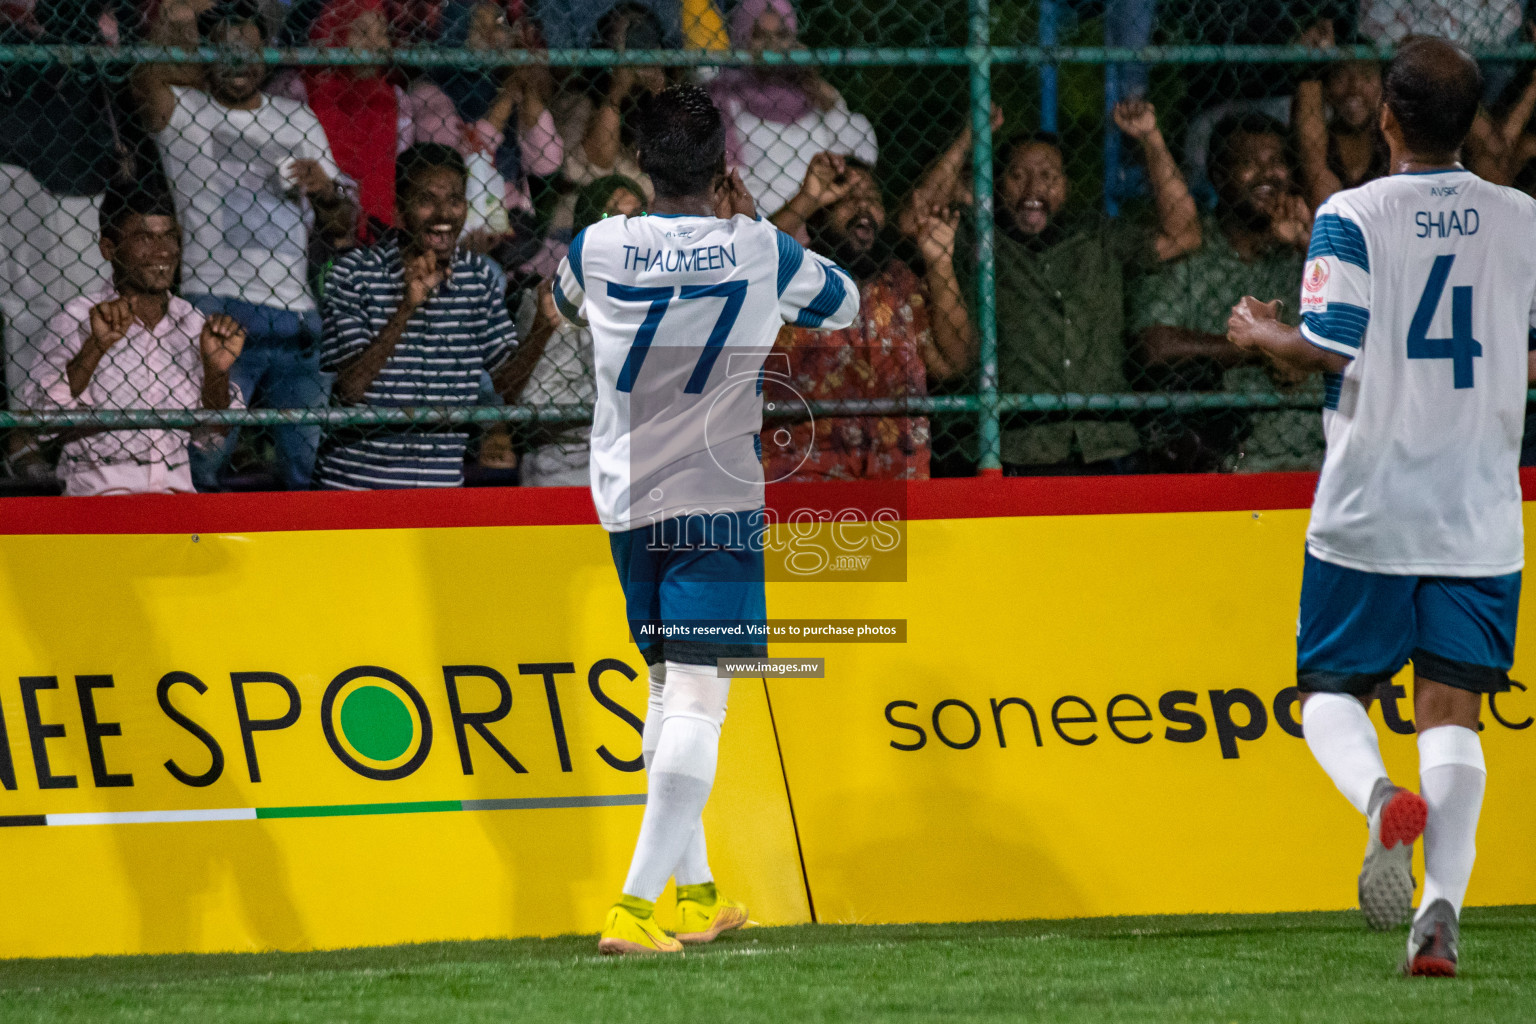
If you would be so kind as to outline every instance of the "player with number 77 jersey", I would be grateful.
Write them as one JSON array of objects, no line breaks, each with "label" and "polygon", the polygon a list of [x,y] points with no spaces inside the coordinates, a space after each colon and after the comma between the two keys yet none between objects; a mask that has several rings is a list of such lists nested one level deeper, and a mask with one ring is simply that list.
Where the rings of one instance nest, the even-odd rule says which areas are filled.
[{"label": "player with number 77 jersey", "polygon": [[763,505],[763,477],[757,443],[763,420],[760,374],[782,324],[837,330],[849,325],[858,311],[859,294],[847,273],[763,220],[737,212],[731,216],[655,214],[608,217],[587,228],[572,243],[556,277],[555,300],[565,318],[590,327],[597,389],[590,459],[594,500],[604,528],[624,531],[678,514],[753,510]]},{"label": "player with number 77 jersey", "polygon": [[[1475,855],[1474,839],[1487,773],[1478,731],[1482,697],[1509,690],[1524,556],[1519,460],[1530,379],[1536,356],[1536,199],[1472,175],[1457,161],[1483,95],[1478,64],[1463,48],[1444,40],[1420,37],[1402,44],[1384,76],[1381,130],[1389,145],[1391,175],[1334,195],[1317,211],[1303,280],[1299,329],[1277,323],[1274,306],[1246,296],[1232,311],[1228,337],[1240,347],[1264,353],[1292,371],[1324,370],[1326,455],[1308,529],[1297,635],[1297,687],[1302,700],[1302,732],[1321,767],[1367,821],[1367,844],[1357,892],[1366,923],[1383,931],[1400,925],[1413,909],[1412,845],[1424,836],[1425,891],[1409,935],[1405,974],[1443,976],[1457,973],[1459,918]],[[1390,780],[1367,709],[1377,689],[1412,661],[1420,793]]]},{"label": "player with number 77 jersey", "polygon": [[[860,294],[847,273],[760,219],[737,174],[725,172],[725,123],[705,90],[679,84],[640,101],[634,125],[639,163],[653,181],[656,199],[648,216],[606,218],[577,235],[557,273],[552,295],[563,317],[591,328],[596,389],[590,465],[594,500],[623,589],[630,632],[648,667],[650,694],[640,747],[647,772],[647,801],[628,875],[600,935],[599,952],[610,954],[673,954],[747,924],[748,908],[718,892],[708,860],[701,815],[712,787],[731,676],[722,659],[756,659],[767,655],[764,480],[760,457],[763,370],[782,324],[841,330],[857,315]],[[672,877],[677,883],[676,935],[667,935],[654,918],[655,903]]]}]

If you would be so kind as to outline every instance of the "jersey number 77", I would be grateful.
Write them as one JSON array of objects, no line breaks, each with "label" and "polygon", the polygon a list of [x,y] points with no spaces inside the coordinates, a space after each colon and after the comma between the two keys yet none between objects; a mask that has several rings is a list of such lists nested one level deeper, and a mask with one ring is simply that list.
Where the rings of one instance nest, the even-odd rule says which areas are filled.
[{"label": "jersey number 77", "polygon": [[685,301],[706,298],[724,298],[723,307],[700,354],[699,359],[684,389],[684,393],[701,394],[720,351],[735,325],[750,286],[747,281],[732,281],[705,285],[689,285],[678,288],[633,286],[607,282],[607,296],[620,301],[650,302],[650,306],[642,323],[638,329],[616,383],[618,392],[631,392],[659,326],[669,306],[674,300]]}]

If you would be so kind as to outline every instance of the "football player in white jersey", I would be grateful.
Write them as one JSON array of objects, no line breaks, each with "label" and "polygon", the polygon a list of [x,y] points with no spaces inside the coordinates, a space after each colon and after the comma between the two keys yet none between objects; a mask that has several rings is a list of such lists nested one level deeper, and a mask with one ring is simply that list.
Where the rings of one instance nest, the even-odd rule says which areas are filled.
[{"label": "football player in white jersey", "polygon": [[[1519,457],[1528,385],[1536,359],[1536,200],[1477,178],[1457,162],[1478,107],[1482,78],[1468,53],[1443,39],[1419,38],[1403,45],[1386,73],[1381,124],[1391,152],[1391,175],[1330,197],[1316,216],[1303,284],[1300,329],[1276,321],[1277,304],[1244,297],[1229,320],[1230,339],[1296,371],[1324,371],[1327,450],[1308,529],[1298,632],[1297,676],[1304,736],[1317,761],[1368,823],[1368,845],[1359,883],[1360,906],[1373,928],[1401,925],[1413,908],[1412,845],[1423,834],[1426,878],[1403,969],[1412,975],[1455,975],[1460,913],[1471,870],[1487,770],[1477,730],[1482,697],[1509,689],[1523,558]],[[1367,711],[1373,691],[1412,661],[1421,792],[1390,782]]]},{"label": "football player in white jersey", "polygon": [[[707,942],[747,921],[746,907],[718,893],[708,864],[701,815],[713,782],[730,680],[716,677],[718,658],[766,656],[763,539],[764,480],[759,452],[764,364],[782,324],[838,330],[853,322],[859,293],[848,274],[759,218],[737,175],[726,173],[724,124],[705,89],[676,85],[642,102],[635,127],[639,163],[653,181],[656,198],[648,216],[604,218],[575,237],[552,288],[561,315],[591,329],[597,390],[590,460],[593,496],[624,589],[631,632],[649,667],[651,688],[641,747],[648,774],[647,802],[628,878],[599,938],[602,953],[676,953],[687,942]],[[654,904],[672,876],[677,882],[679,928],[673,939],[654,920]]]}]

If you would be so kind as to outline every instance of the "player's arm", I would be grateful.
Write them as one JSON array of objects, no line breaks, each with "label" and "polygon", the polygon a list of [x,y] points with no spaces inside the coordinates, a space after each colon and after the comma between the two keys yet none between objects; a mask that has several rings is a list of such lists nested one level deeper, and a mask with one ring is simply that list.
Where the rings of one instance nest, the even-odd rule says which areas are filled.
[{"label": "player's arm", "polygon": [[1262,302],[1251,296],[1245,296],[1232,310],[1228,323],[1228,340],[1237,348],[1248,353],[1260,354],[1274,361],[1283,369],[1304,375],[1314,372],[1343,372],[1352,359],[1334,351],[1320,347],[1307,339],[1299,328],[1287,325],[1277,320],[1282,301]]},{"label": "player's arm", "polygon": [[831,261],[807,250],[787,234],[779,230],[776,234],[779,260],[777,280],[780,316],[786,324],[814,329],[837,330],[847,327],[853,322],[859,311],[859,291],[847,272]]},{"label": "player's arm", "polygon": [[584,310],[585,304],[585,274],[583,266],[584,249],[587,231],[583,230],[572,240],[566,256],[561,260],[551,284],[551,299],[560,316],[579,327],[587,327],[588,323]]},{"label": "player's arm", "polygon": [[1227,337],[1178,326],[1160,324],[1148,327],[1141,335],[1142,356],[1149,364],[1162,365],[1197,359],[1213,361],[1222,368],[1231,368],[1249,364],[1259,358],[1256,354],[1239,349]]},{"label": "player's arm", "polygon": [[1113,110],[1114,121],[1121,132],[1140,143],[1143,149],[1149,179],[1153,192],[1159,228],[1154,244],[1158,261],[1169,261],[1200,247],[1202,239],[1198,209],[1181,172],[1159,128],[1154,107],[1144,99],[1121,100]]}]

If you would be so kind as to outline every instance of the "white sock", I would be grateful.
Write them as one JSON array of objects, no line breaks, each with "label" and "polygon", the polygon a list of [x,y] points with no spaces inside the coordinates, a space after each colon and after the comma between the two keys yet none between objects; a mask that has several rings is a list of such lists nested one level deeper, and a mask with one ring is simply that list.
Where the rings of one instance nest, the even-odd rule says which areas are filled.
[{"label": "white sock", "polygon": [[[663,711],[662,700],[666,677],[666,664],[660,663],[649,667],[649,696],[642,738],[642,754],[646,769],[650,771],[656,748],[659,741]],[[712,881],[713,877],[708,861],[706,840],[701,820],[697,829],[687,845],[674,872],[678,885],[700,884]]]},{"label": "white sock", "polygon": [[713,784],[727,681],[713,679],[713,669],[669,663],[666,670],[675,688],[686,674],[695,685],[681,700],[664,700],[659,734],[648,774],[648,799],[629,873],[623,891],[627,895],[651,901],[658,899],[692,841],[703,841],[700,818]]},{"label": "white sock", "polygon": [[1419,914],[1440,898],[1449,900],[1459,917],[1475,858],[1475,835],[1486,783],[1486,768],[1478,734],[1474,730],[1452,724],[1428,729],[1418,735],[1421,793],[1429,808],[1424,837],[1425,881]]},{"label": "white sock", "polygon": [[1315,693],[1307,697],[1302,712],[1302,726],[1306,741],[1314,757],[1349,802],[1362,814],[1367,813],[1371,793],[1377,781],[1388,776],[1380,752],[1377,734],[1363,705],[1355,697],[1334,693]]}]

